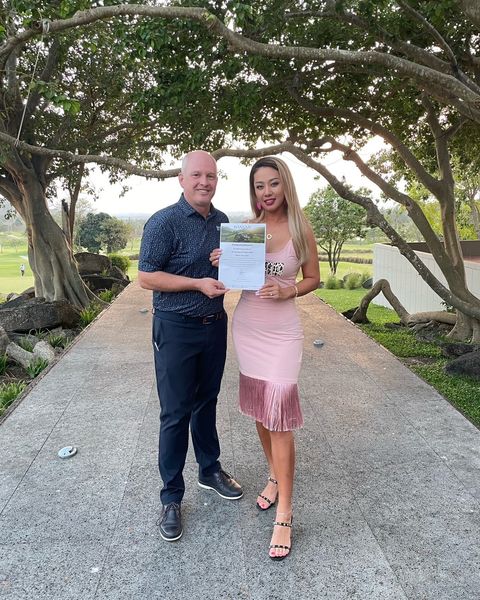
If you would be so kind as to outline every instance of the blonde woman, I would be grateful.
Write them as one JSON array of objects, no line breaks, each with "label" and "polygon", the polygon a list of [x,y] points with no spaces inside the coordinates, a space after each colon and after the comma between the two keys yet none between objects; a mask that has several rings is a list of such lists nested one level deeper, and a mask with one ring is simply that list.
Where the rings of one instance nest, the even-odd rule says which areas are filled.
[{"label": "blonde woman", "polygon": [[[287,165],[277,157],[265,157],[254,163],[250,175],[250,192],[253,222],[266,223],[266,284],[257,292],[243,291],[233,317],[233,337],[240,368],[239,404],[241,412],[255,419],[257,430],[269,468],[267,484],[257,498],[257,507],[264,512],[276,504],[276,516],[268,555],[274,560],[284,560],[291,551],[292,498],[295,462],[294,430],[302,426],[303,420],[299,399],[297,382],[302,359],[303,333],[294,300],[316,289],[320,280],[317,248],[312,230],[301,209],[292,177]],[[215,262],[221,254],[215,250],[210,258]],[[296,281],[300,269],[303,277]]]}]

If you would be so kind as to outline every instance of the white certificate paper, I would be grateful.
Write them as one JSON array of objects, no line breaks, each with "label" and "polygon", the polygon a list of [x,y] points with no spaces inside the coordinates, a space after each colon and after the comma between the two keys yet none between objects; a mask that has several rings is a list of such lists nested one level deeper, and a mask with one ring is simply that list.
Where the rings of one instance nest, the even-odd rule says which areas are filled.
[{"label": "white certificate paper", "polygon": [[265,224],[231,223],[222,223],[220,231],[220,247],[222,251],[219,263],[219,279],[228,289],[258,290],[265,284],[265,260],[266,228]]}]

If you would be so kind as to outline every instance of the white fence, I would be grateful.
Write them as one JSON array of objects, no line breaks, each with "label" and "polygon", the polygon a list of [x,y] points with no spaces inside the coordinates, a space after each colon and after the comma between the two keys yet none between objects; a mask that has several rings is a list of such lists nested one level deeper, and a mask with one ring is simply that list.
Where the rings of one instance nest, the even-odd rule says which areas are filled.
[{"label": "white fence", "polygon": [[[442,300],[424,281],[406,258],[401,255],[396,247],[378,243],[374,245],[373,274],[374,281],[384,278],[389,282],[392,290],[409,313],[435,310],[445,310],[445,306],[441,305]],[[480,263],[465,260],[465,266],[467,283],[470,291],[480,298]],[[426,252],[415,250],[420,259],[439,280],[446,285],[444,276],[430,254]],[[391,308],[391,306],[381,293],[372,302],[379,305]]]}]

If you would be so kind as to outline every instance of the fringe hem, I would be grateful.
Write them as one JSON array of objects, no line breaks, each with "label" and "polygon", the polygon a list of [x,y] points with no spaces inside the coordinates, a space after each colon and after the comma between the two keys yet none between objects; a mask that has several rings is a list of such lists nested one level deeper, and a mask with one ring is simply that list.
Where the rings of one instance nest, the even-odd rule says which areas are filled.
[{"label": "fringe hem", "polygon": [[300,406],[297,384],[276,383],[252,378],[240,373],[239,400],[239,408],[241,413],[251,417],[260,422],[267,429],[271,431],[289,431],[303,427],[303,418]]}]

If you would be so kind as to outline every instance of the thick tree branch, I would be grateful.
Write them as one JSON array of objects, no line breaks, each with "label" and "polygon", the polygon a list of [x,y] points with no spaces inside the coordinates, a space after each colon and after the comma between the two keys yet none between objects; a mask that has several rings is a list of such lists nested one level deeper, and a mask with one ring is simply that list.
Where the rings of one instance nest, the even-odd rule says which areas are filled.
[{"label": "thick tree branch", "polygon": [[[54,39],[50,48],[48,54],[45,66],[39,77],[40,80],[44,82],[49,82],[51,79],[57,65],[59,56],[59,43],[57,39]],[[42,98],[42,94],[38,90],[34,90],[31,94],[27,104],[26,113],[27,116],[31,115],[38,105]]]},{"label": "thick tree branch", "polygon": [[364,207],[367,212],[367,223],[378,226],[398,249],[401,254],[405,256],[426,283],[444,300],[462,312],[476,319],[480,318],[480,300],[469,293],[467,299],[462,299],[445,287],[430,271],[406,242],[391,226],[372,201],[355,193],[340,181],[322,164],[315,160],[303,150],[292,144],[288,151],[304,163],[322,175],[340,196]]},{"label": "thick tree branch", "polygon": [[465,282],[465,270],[462,251],[456,225],[456,212],[454,190],[454,179],[452,171],[447,137],[445,136],[434,107],[428,98],[423,98],[423,103],[427,111],[427,121],[434,136],[435,142],[437,161],[443,184],[440,189],[440,193],[436,197],[439,202],[442,218],[442,226],[445,248],[451,263],[455,268],[458,274],[460,274]]},{"label": "thick tree branch", "polygon": [[415,9],[405,0],[397,0],[397,4],[417,20],[431,34],[433,38],[444,51],[452,66],[454,76],[467,85],[473,90],[480,94],[480,87],[461,70],[456,57],[452,49],[445,39],[435,27],[419,12]]},{"label": "thick tree branch", "polygon": [[[426,110],[427,121],[434,137],[436,150],[437,162],[442,180],[449,188],[453,194],[454,180],[451,168],[449,151],[448,148],[448,139],[438,119],[434,106],[427,97],[423,96],[422,98],[422,102]],[[443,200],[437,195],[438,199],[441,201]],[[440,194],[440,196],[444,196],[444,194]]]},{"label": "thick tree branch", "polygon": [[351,317],[351,321],[354,323],[368,323],[367,315],[367,311],[371,301],[380,293],[382,293],[400,318],[400,322],[407,327],[410,315],[392,291],[389,282],[385,279],[380,279],[375,282],[373,286],[362,299],[357,309]]},{"label": "thick tree branch", "polygon": [[8,92],[15,99],[15,103],[21,107],[22,101],[18,81],[16,67],[17,69],[17,53],[15,52],[10,55],[10,56],[6,63],[7,86]]},{"label": "thick tree branch", "polygon": [[[181,7],[165,7],[124,4],[122,5],[100,7],[78,12],[70,18],[52,21],[49,25],[49,35],[72,28],[91,24],[97,21],[123,16],[132,16],[159,17],[171,19],[187,19],[197,21],[212,32],[225,39],[233,49],[253,54],[279,59],[294,59],[319,62],[332,61],[353,65],[362,65],[367,64],[380,65],[389,72],[395,72],[398,76],[412,80],[420,90],[435,89],[444,99],[452,95],[464,102],[472,111],[480,107],[480,95],[454,77],[400,57],[375,51],[354,51],[331,49],[321,49],[298,46],[287,46],[261,43],[243,36],[229,29],[215,16],[203,8]],[[18,45],[42,33],[40,27],[34,27],[8,38],[0,49],[0,69],[7,58]]]},{"label": "thick tree branch", "polygon": [[449,140],[455,136],[456,134],[468,121],[469,120],[464,117],[462,117],[458,119],[456,123],[454,123],[448,128],[444,131],[444,135],[447,140]]},{"label": "thick tree branch", "polygon": [[476,0],[459,0],[459,3],[463,11],[466,15],[476,26],[480,27],[480,3]]},{"label": "thick tree branch", "polygon": [[17,149],[17,142],[16,138],[6,132],[2,122],[0,120],[0,140],[5,139],[10,147],[8,148],[3,148],[0,144],[0,153],[4,154],[2,164],[4,170],[18,178],[24,175],[30,174],[32,170],[32,166],[28,156],[21,156]]},{"label": "thick tree branch", "polygon": [[430,33],[432,37],[443,50],[448,58],[456,73],[459,69],[456,57],[453,51],[447,42],[436,28],[419,12],[412,7],[409,3],[404,0],[397,0],[397,4],[401,7],[411,16],[416,20]]},{"label": "thick tree branch", "polygon": [[381,42],[415,62],[422,64],[442,73],[453,75],[455,74],[452,68],[451,64],[435,56],[426,50],[412,43],[407,43],[400,40],[381,27],[375,26],[372,30],[372,22],[367,20],[352,12],[342,11],[332,11],[326,10],[322,11],[308,10],[303,11],[286,13],[285,17],[290,18],[307,17],[332,18],[353,26],[362,31],[373,33],[377,40]]},{"label": "thick tree branch", "polygon": [[[132,174],[161,179],[173,177],[179,173],[179,169],[160,170],[156,169],[146,169],[119,159],[111,157],[94,155],[78,155],[64,151],[36,147],[21,141],[17,146],[25,151],[42,156],[47,156],[51,158],[58,157],[77,164],[86,163],[95,163],[118,168]],[[382,180],[362,161],[358,155],[345,146],[338,145],[338,149],[342,150],[350,160],[354,161],[363,173],[388,194],[401,203],[407,206],[409,211],[416,220],[425,238],[431,244],[432,250],[439,256],[439,264],[443,271],[442,264],[444,252],[441,244],[438,240],[425,219],[423,213],[407,195],[400,196],[400,192],[395,193],[395,188],[387,189],[388,184]],[[290,141],[270,147],[254,150],[230,149],[220,149],[212,153],[216,159],[228,156],[235,157],[255,158],[285,151],[291,151],[293,145]],[[15,146],[15,139],[0,133],[0,138]]]},{"label": "thick tree branch", "polygon": [[344,159],[353,162],[362,174],[379,187],[384,194],[400,204],[406,207],[408,213],[424,238],[430,250],[435,257],[437,263],[444,274],[448,274],[449,259],[441,242],[433,230],[425,215],[417,203],[409,196],[399,191],[369,167],[353,149],[331,138],[323,138],[331,144],[332,149],[342,152]]},{"label": "thick tree branch", "polygon": [[381,137],[396,150],[405,163],[414,173],[418,179],[427,189],[433,193],[437,192],[438,180],[429,174],[420,162],[405,144],[393,133],[381,125],[351,110],[331,107],[318,107],[311,101],[301,97],[297,90],[293,87],[289,87],[289,92],[296,101],[301,106],[312,114],[325,118],[335,117],[348,120],[358,125],[374,134]]},{"label": "thick tree branch", "polygon": [[4,196],[13,206],[13,201],[21,201],[21,195],[19,194],[18,187],[6,177],[4,176],[0,176],[0,194]]},{"label": "thick tree branch", "polygon": [[[46,148],[32,145],[22,141],[17,142],[15,138],[5,133],[0,132],[0,139],[19,151],[23,151],[30,154],[52,159],[59,158],[75,164],[92,163],[113,167],[134,175],[138,175],[150,178],[163,179],[177,176],[181,170],[177,168],[164,170],[147,168],[143,168],[124,160],[108,156],[96,155],[82,155],[62,150]],[[222,149],[216,150],[211,153],[217,160],[223,157],[238,157],[253,158],[267,156],[272,153],[286,152],[292,143],[284,143],[271,147],[267,147],[255,150],[229,149]]]}]

